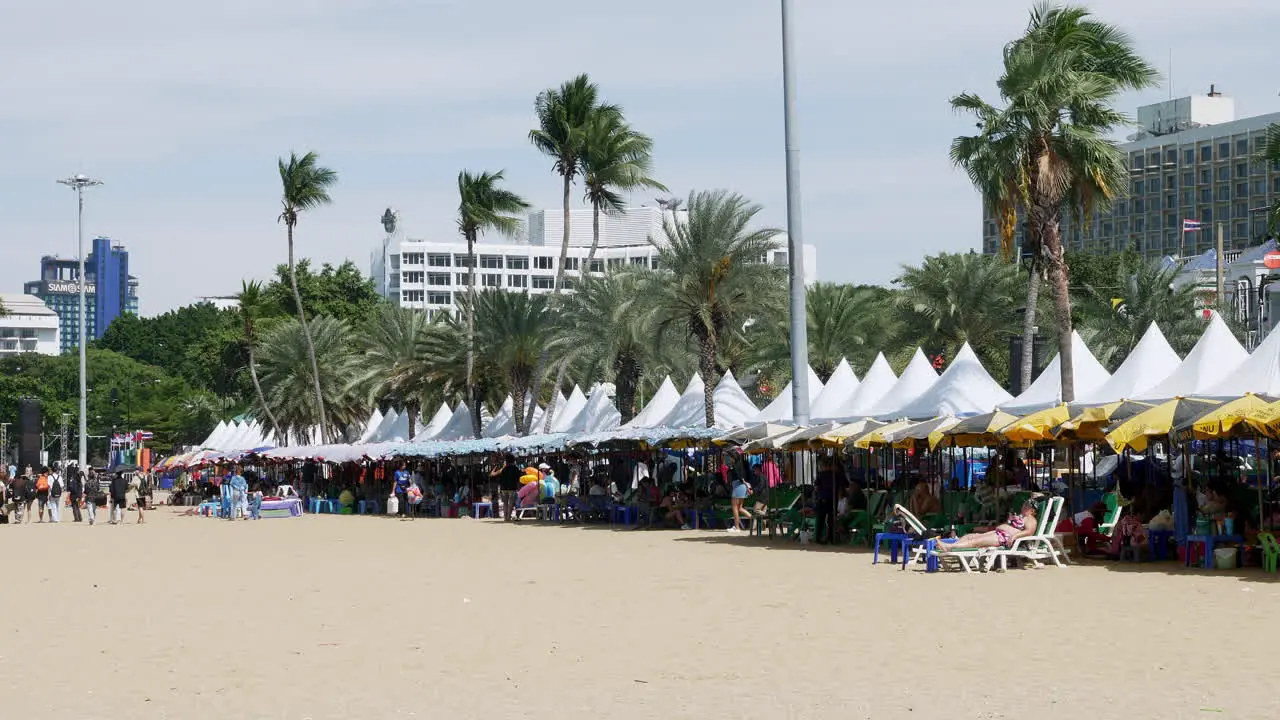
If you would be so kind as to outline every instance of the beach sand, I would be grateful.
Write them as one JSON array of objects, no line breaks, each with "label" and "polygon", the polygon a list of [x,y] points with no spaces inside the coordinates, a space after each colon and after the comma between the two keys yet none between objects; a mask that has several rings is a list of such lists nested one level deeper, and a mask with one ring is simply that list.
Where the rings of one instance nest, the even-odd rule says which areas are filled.
[{"label": "beach sand", "polygon": [[1280,710],[1274,683],[1280,585],[1256,568],[1236,574],[1183,569],[1179,564],[1094,565],[969,575],[873,566],[866,551],[834,551],[712,532],[647,532],[489,521],[320,516],[231,523],[158,509],[143,526],[0,526],[6,573],[0,597],[0,717],[13,718],[905,718],[1266,718]]}]

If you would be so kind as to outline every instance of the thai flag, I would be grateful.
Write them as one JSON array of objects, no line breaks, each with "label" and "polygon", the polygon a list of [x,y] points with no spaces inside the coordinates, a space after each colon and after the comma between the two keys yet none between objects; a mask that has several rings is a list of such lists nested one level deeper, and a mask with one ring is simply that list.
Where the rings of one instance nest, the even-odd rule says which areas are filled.
[{"label": "thai flag", "polygon": [[1198,220],[1188,219],[1184,219],[1183,224],[1183,232],[1200,231],[1202,223]]},{"label": "thai flag", "polygon": [[137,434],[137,439],[139,442],[152,440],[153,436],[152,432],[148,431],[138,431]]}]

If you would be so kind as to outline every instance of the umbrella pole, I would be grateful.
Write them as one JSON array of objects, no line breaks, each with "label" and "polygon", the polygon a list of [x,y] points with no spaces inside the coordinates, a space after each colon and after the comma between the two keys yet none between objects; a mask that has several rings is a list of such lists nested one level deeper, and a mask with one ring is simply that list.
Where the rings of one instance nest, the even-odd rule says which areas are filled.
[{"label": "umbrella pole", "polygon": [[1261,439],[1256,433],[1254,437],[1255,447],[1255,462],[1257,467],[1256,478],[1259,506],[1259,523],[1258,527],[1259,531],[1263,531],[1264,506],[1262,484],[1262,463],[1260,455],[1260,447]]}]

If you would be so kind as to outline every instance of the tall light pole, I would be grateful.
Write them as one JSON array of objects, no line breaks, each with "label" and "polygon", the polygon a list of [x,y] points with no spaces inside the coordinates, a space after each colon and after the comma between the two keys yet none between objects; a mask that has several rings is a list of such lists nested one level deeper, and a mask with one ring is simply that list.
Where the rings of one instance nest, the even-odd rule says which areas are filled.
[{"label": "tall light pole", "polygon": [[810,412],[808,376],[807,320],[804,273],[799,170],[799,148],[796,140],[795,111],[795,73],[793,56],[794,30],[792,26],[790,0],[781,0],[782,53],[784,97],[784,121],[786,164],[787,212],[790,282],[790,329],[792,372],[792,405],[794,422],[798,425],[808,425]]},{"label": "tall light pole", "polygon": [[83,223],[84,188],[103,184],[102,181],[90,178],[82,174],[78,174],[72,177],[58,180],[58,184],[63,184],[75,190],[77,194],[77,229],[79,268],[78,272],[79,300],[78,338],[79,354],[79,431],[78,468],[82,470],[87,467],[87,403],[86,320],[86,278]]}]

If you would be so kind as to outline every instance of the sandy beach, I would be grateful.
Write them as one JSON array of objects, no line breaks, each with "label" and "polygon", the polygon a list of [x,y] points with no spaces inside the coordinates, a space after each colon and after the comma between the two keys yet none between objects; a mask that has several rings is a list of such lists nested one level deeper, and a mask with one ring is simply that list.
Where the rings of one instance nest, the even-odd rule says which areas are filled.
[{"label": "sandy beach", "polygon": [[1234,573],[1185,570],[1179,565],[1092,565],[972,575],[932,574],[872,563],[864,550],[834,551],[710,532],[635,532],[596,527],[326,516],[235,523],[181,515],[160,507],[143,526],[0,526],[5,549],[5,586],[0,595],[0,718],[392,718],[409,717],[646,718],[1264,718],[1280,710],[1272,681],[1280,633],[1274,620],[1280,585],[1256,568]]}]

